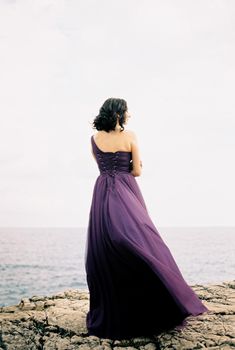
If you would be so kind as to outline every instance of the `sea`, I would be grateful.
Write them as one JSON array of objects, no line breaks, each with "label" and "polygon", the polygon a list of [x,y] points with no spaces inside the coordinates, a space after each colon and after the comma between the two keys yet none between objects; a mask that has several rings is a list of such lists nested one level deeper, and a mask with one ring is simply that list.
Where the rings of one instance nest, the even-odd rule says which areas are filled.
[{"label": "sea", "polygon": [[[36,295],[48,296],[69,289],[88,289],[85,268],[85,249],[87,229],[82,227],[0,227],[0,306],[17,305],[22,298],[26,298]],[[235,227],[217,227],[157,227],[158,232],[170,249],[173,256],[185,279],[189,285],[218,283],[235,279]]]}]

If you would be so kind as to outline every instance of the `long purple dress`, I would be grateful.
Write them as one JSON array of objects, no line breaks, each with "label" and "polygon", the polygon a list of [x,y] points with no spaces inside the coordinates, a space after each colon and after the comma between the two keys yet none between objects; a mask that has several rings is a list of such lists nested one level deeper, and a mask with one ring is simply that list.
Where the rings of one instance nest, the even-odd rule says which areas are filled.
[{"label": "long purple dress", "polygon": [[131,173],[130,161],[133,157],[130,151],[105,152],[100,150],[91,135],[92,148],[97,160],[100,173],[95,182],[90,210],[85,252],[85,265],[87,282],[90,296],[89,307],[86,320],[88,335],[95,335],[102,338],[117,339],[128,339],[132,337],[157,335],[164,331],[170,330],[177,326],[177,330],[183,328],[187,325],[185,318],[190,315],[198,315],[209,311],[192,289],[185,281],[169,249],[151,220],[145,203],[136,179]]}]

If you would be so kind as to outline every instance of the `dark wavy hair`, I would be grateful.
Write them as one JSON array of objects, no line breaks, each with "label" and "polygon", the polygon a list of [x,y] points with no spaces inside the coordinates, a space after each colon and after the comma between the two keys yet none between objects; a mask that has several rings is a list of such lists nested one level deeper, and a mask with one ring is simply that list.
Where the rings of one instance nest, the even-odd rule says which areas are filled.
[{"label": "dark wavy hair", "polygon": [[93,127],[93,129],[102,130],[106,130],[104,131],[109,132],[111,130],[115,130],[115,128],[118,118],[118,114],[119,116],[119,123],[121,127],[121,131],[125,130],[124,129],[125,116],[124,115],[127,110],[128,110],[127,103],[124,99],[116,98],[108,98],[103,104],[100,109],[98,115],[97,115],[92,123]]}]

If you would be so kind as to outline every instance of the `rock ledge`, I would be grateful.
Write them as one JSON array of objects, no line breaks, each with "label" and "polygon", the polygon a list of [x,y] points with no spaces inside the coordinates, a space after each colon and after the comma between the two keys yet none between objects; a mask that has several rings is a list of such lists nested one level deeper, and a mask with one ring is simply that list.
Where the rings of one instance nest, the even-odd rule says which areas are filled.
[{"label": "rock ledge", "polygon": [[187,327],[181,331],[177,330],[161,334],[158,336],[133,338],[129,340],[113,340],[92,336],[88,336],[85,321],[89,305],[89,294],[87,289],[71,289],[49,296],[36,296],[21,299],[18,305],[0,307],[0,321],[1,325],[0,336],[0,350],[73,350],[77,349],[84,350],[108,350],[112,349],[119,350],[136,350],[180,349],[179,350],[208,348],[213,349],[235,349],[235,280],[216,284],[201,285],[197,284],[192,287],[210,311],[197,317],[189,316],[187,320]]}]

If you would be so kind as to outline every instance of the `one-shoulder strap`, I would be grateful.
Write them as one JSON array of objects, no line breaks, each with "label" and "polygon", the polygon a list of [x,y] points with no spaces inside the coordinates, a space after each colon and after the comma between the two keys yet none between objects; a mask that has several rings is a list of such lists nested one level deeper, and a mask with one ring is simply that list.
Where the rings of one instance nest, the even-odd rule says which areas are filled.
[{"label": "one-shoulder strap", "polygon": [[98,151],[102,152],[97,145],[94,139],[94,135],[91,136],[91,140],[93,147],[93,149],[94,147],[96,151]]},{"label": "one-shoulder strap", "polygon": [[97,152],[97,147],[94,140],[94,136],[93,138],[94,135],[91,135],[91,142],[93,151]]},{"label": "one-shoulder strap", "polygon": [[91,136],[91,143],[94,144],[95,144],[94,139],[92,134]]}]

